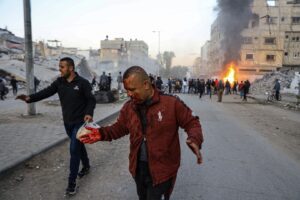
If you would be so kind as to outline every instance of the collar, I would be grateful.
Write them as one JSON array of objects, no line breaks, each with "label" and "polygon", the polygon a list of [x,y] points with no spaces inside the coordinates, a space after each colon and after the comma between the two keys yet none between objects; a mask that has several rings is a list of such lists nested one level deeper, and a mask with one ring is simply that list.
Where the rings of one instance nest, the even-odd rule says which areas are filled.
[{"label": "collar", "polygon": [[68,82],[66,78],[62,77],[63,80],[68,83],[71,83],[75,81],[78,81],[80,78],[79,74],[76,72],[75,71],[75,76],[73,80],[70,82]]},{"label": "collar", "polygon": [[[159,102],[160,100],[160,91],[154,87],[153,90],[154,88],[154,93],[152,97],[144,102],[144,103],[140,105],[141,106],[151,107],[153,105]],[[134,110],[137,110],[138,109],[139,105],[135,104],[131,101],[132,106]]]}]

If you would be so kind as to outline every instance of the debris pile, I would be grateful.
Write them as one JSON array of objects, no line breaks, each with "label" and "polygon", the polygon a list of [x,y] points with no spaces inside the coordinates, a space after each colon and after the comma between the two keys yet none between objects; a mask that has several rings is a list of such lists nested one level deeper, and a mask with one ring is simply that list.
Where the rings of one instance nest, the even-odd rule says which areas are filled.
[{"label": "debris pile", "polygon": [[275,80],[278,79],[281,85],[281,90],[285,90],[283,89],[285,88],[289,89],[293,80],[295,77],[295,71],[291,70],[287,70],[285,71],[279,71],[273,72],[266,74],[260,79],[255,80],[252,84],[250,90],[252,94],[257,94],[255,95],[264,94],[268,91],[272,91],[275,83]]}]

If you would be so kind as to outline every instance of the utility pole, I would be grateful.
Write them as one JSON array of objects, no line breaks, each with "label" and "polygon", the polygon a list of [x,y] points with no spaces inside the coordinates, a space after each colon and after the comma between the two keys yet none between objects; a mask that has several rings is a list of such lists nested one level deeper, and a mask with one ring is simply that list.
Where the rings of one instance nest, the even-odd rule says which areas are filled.
[{"label": "utility pole", "polygon": [[[33,60],[32,41],[32,37],[31,18],[31,11],[30,0],[23,0],[24,14],[24,19],[25,39],[25,52],[26,72],[27,91],[27,95],[33,94],[34,92],[34,71]],[[27,114],[30,115],[34,115],[36,114],[36,110],[34,102],[30,104],[28,104],[27,110]]]},{"label": "utility pole", "polygon": [[[298,86],[298,90],[297,101],[297,105],[300,105],[300,81],[299,79]],[[300,74],[300,73],[299,72],[299,74]]]}]

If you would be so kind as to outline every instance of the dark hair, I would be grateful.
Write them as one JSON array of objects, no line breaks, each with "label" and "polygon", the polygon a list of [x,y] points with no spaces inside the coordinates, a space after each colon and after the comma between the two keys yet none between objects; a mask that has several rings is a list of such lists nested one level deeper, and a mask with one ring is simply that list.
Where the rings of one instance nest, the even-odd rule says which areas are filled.
[{"label": "dark hair", "polygon": [[65,61],[66,62],[68,66],[72,66],[75,72],[75,67],[74,60],[72,58],[68,57],[63,57],[65,58],[61,58],[60,61],[60,62]]},{"label": "dark hair", "polygon": [[129,76],[134,74],[138,75],[139,78],[141,78],[141,80],[146,80],[150,81],[149,77],[146,72],[142,67],[138,66],[132,66],[126,70],[123,75],[123,80],[127,79]]}]

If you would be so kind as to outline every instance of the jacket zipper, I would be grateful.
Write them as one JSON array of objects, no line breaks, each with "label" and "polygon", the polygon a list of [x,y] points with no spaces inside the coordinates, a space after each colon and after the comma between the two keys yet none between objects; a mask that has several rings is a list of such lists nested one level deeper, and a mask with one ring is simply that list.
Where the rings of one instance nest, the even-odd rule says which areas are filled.
[{"label": "jacket zipper", "polygon": [[[143,138],[144,141],[146,145],[147,149],[147,154],[148,166],[150,175],[153,181],[152,180],[153,184],[153,186],[156,181],[152,174],[153,174],[151,168],[150,160],[149,149],[146,135],[148,134],[146,134],[147,130],[146,132],[148,125],[149,127],[148,122],[146,128],[145,133],[144,134],[142,129]],[[135,111],[138,117],[141,127],[142,128],[142,124],[141,120],[139,116],[139,113],[136,111]],[[148,110],[147,108],[146,114],[146,118],[148,121],[147,117],[147,114]],[[140,149],[141,145],[141,143],[139,147]],[[139,159],[138,157],[137,159]],[[138,160],[137,161],[138,163]],[[135,167],[136,169],[136,166]]]}]

